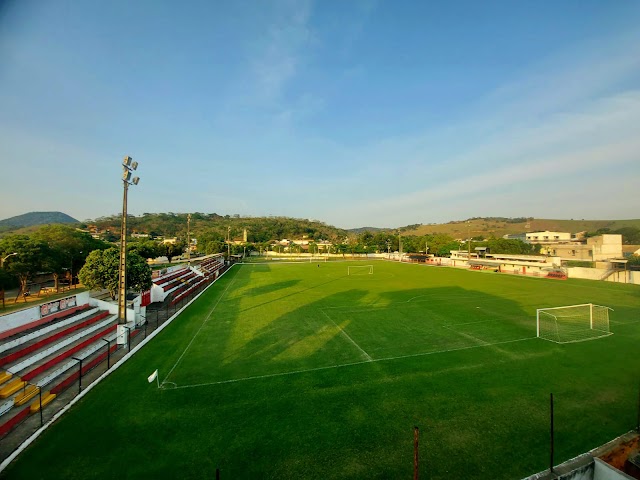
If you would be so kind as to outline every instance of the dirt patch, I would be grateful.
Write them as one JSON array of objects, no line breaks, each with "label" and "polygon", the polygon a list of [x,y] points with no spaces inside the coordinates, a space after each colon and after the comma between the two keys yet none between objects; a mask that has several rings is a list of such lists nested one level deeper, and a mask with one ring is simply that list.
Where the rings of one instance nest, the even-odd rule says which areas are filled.
[{"label": "dirt patch", "polygon": [[625,471],[625,466],[627,459],[631,455],[639,451],[640,451],[640,436],[637,436],[630,440],[623,442],[618,445],[611,451],[599,457],[602,460],[621,471]]}]

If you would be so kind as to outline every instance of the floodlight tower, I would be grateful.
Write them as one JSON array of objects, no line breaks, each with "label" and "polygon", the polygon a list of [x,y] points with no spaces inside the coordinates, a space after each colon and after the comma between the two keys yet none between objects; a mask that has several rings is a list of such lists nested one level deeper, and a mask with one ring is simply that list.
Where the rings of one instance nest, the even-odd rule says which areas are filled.
[{"label": "floodlight tower", "polygon": [[121,227],[120,256],[119,271],[118,298],[118,343],[126,343],[126,326],[127,321],[126,316],[126,259],[127,254],[126,247],[127,225],[127,197],[129,185],[137,185],[139,182],[139,177],[132,177],[133,173],[137,168],[138,162],[133,161],[131,157],[125,156],[122,163],[123,169],[123,175],[122,177],[124,190],[123,197],[123,205]]}]

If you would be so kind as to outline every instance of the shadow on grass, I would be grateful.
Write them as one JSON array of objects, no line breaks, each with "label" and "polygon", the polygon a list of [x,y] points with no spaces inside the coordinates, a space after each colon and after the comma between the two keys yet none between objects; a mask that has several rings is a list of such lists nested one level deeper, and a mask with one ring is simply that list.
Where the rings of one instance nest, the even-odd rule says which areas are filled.
[{"label": "shadow on grass", "polygon": [[273,292],[290,288],[300,283],[300,280],[290,280],[263,285],[259,287],[249,289],[243,294],[245,295],[256,296],[268,294]]},{"label": "shadow on grass", "polygon": [[[224,312],[220,311],[217,319],[202,330],[178,369],[174,380],[179,386],[194,383],[213,383],[347,365],[356,363],[388,361],[465,349],[487,347],[495,353],[517,358],[499,345],[535,337],[535,319],[526,314],[515,301],[459,287],[437,287],[382,292],[380,283],[370,283],[367,288],[342,290],[337,278],[243,308],[240,303],[248,301],[244,295],[225,302]],[[299,281],[283,281],[249,290],[270,293],[277,291],[286,292],[285,285],[299,286]],[[325,289],[321,298],[305,303],[304,293],[314,289]],[[279,303],[297,296],[301,302],[289,312],[279,313],[291,305]],[[233,288],[246,288],[252,279],[238,275]],[[376,305],[370,302],[372,295],[379,299]]]}]

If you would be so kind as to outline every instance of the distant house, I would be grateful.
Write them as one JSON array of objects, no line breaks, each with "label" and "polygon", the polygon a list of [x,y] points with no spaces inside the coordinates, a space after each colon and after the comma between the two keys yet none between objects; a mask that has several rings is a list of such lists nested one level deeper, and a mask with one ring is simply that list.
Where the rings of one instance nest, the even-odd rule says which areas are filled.
[{"label": "distant house", "polygon": [[598,236],[590,237],[585,242],[577,241],[553,244],[549,243],[543,244],[541,253],[559,257],[564,260],[591,261],[605,261],[623,257],[622,240],[622,235],[616,234],[606,234]]}]

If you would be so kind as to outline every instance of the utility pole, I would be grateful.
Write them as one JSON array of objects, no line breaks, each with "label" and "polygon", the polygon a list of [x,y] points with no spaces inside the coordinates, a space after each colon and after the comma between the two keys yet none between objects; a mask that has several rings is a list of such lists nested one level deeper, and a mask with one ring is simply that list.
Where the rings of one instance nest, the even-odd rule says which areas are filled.
[{"label": "utility pole", "polygon": [[470,261],[471,257],[471,236],[471,232],[470,227],[471,229],[470,221],[467,221],[468,229],[468,241],[467,239],[468,247],[468,261]]},{"label": "utility pole", "polygon": [[190,228],[191,216],[190,212],[187,216],[187,254],[188,266],[190,266],[191,261],[190,263],[191,256],[190,251],[191,253],[191,249]]},{"label": "utility pole", "polygon": [[231,228],[232,227],[228,226],[228,234],[227,238],[228,250],[228,260],[230,263],[230,232]]}]

